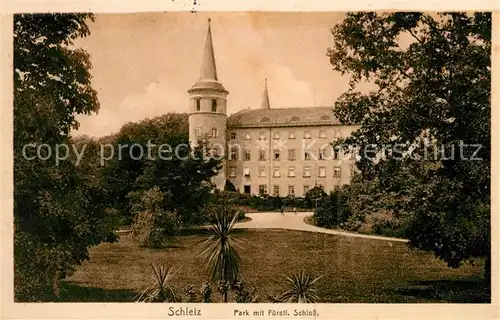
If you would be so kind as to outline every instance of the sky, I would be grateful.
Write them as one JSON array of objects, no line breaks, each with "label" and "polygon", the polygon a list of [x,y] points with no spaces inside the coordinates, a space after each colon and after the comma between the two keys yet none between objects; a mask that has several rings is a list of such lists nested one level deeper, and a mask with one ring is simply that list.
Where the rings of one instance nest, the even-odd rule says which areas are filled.
[{"label": "sky", "polygon": [[85,134],[96,137],[118,132],[123,124],[157,116],[170,112],[187,112],[189,97],[187,91],[199,77],[202,56],[208,23],[210,17],[217,69],[219,80],[229,92],[227,111],[229,115],[243,109],[260,107],[263,94],[265,78],[267,78],[271,108],[319,106],[332,106],[337,97],[348,89],[348,78],[332,70],[326,51],[334,43],[330,29],[344,18],[342,13],[274,13],[268,12],[201,13],[178,12],[172,13],[97,14],[94,22],[89,22],[91,35],[76,42],[76,46],[84,48],[90,53],[93,67],[91,71],[93,88],[97,91],[101,107],[98,114],[76,117],[81,126],[75,135]]}]

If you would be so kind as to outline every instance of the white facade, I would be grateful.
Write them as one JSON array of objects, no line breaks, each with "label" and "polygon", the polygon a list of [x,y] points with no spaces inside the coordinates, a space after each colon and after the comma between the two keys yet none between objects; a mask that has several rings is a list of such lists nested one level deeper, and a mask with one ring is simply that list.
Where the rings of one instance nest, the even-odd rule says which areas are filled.
[{"label": "white facade", "polygon": [[222,169],[214,179],[215,186],[222,191],[228,179],[239,192],[253,194],[266,193],[271,195],[304,197],[306,191],[315,186],[321,186],[327,192],[337,186],[349,183],[354,169],[354,156],[345,154],[341,151],[333,149],[331,143],[337,139],[348,136],[360,126],[343,126],[333,116],[331,107],[320,107],[275,109],[271,108],[266,83],[261,108],[254,110],[242,110],[228,118],[226,109],[228,92],[218,80],[217,76],[211,30],[209,25],[199,80],[188,90],[190,95],[189,112],[189,135],[191,144],[208,137],[210,149],[216,148],[218,155],[225,155]]}]

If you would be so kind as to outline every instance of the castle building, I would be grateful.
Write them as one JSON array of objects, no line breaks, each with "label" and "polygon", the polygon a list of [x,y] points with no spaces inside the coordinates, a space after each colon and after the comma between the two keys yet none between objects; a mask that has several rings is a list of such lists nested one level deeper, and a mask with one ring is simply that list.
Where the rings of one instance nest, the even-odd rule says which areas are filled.
[{"label": "castle building", "polygon": [[333,107],[271,108],[266,79],[260,108],[243,110],[227,117],[227,98],[229,93],[218,79],[210,23],[210,19],[208,28],[202,61],[200,77],[188,91],[190,96],[189,113],[189,137],[192,144],[206,137],[215,156],[224,156],[223,166],[213,181],[218,189],[224,189],[227,181],[231,182],[239,192],[250,194],[267,194],[277,196],[304,196],[307,191],[315,186],[321,186],[327,193],[336,186],[349,183],[354,169],[354,158],[332,147],[332,142],[340,138],[348,136],[360,126],[343,126],[333,115]]}]

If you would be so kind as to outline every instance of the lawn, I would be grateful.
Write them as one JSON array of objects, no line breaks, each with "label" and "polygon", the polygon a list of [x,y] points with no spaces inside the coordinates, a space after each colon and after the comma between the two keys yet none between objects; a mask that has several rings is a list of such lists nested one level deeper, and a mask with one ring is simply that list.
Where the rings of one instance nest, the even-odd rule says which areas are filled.
[{"label": "lawn", "polygon": [[[403,243],[298,231],[269,230],[237,230],[234,235],[244,241],[239,251],[242,258],[241,277],[250,286],[256,288],[262,303],[268,294],[278,295],[284,288],[283,283],[284,276],[304,269],[312,276],[323,276],[318,283],[318,292],[322,302],[337,303],[392,303],[449,302],[489,302],[489,292],[484,287],[481,280],[483,263],[467,264],[458,269],[448,268],[445,263],[424,252],[411,250]],[[185,231],[191,233],[179,237],[174,246],[162,249],[146,249],[137,247],[127,233],[121,236],[119,242],[112,244],[102,244],[90,250],[90,260],[84,262],[64,283],[61,297],[63,301],[131,302],[136,294],[150,284],[151,270],[148,263],[165,261],[179,269],[172,283],[180,292],[190,284],[194,285],[197,292],[207,278],[201,258],[197,257],[201,243],[207,235],[198,231]],[[221,298],[213,285],[215,301]]]}]

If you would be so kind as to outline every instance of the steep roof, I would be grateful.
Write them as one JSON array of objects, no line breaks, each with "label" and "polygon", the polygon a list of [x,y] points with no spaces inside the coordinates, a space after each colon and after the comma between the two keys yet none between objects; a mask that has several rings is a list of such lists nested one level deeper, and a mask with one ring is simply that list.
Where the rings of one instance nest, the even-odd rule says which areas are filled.
[{"label": "steep roof", "polygon": [[268,91],[267,84],[267,77],[265,80],[265,85],[262,102],[261,105],[261,109],[270,109],[270,104]]},{"label": "steep roof", "polygon": [[214,49],[212,38],[211,26],[210,24],[211,20],[208,18],[208,26],[204,50],[202,58],[202,62],[199,79],[187,92],[193,92],[201,90],[214,90],[222,92],[226,94],[230,93],[224,88],[224,87],[218,80],[215,58]]},{"label": "steep roof", "polygon": [[208,27],[203,56],[202,61],[202,65],[200,73],[200,80],[213,80],[217,81],[218,79],[217,75],[215,57],[212,39],[211,28],[210,23],[211,19],[208,19]]},{"label": "steep roof", "polygon": [[249,109],[240,111],[228,117],[228,125],[231,127],[265,127],[288,126],[299,126],[322,125],[336,125],[341,123],[338,120],[333,114],[333,107],[329,106],[330,107],[312,107],[290,108],[261,109],[251,110]]}]

